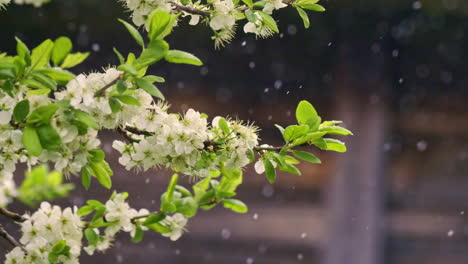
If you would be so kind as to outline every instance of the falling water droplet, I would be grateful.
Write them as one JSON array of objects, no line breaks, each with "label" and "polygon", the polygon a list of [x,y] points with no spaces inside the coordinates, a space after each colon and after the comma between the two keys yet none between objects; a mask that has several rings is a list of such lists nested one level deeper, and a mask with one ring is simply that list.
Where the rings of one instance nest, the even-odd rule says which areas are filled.
[{"label": "falling water droplet", "polygon": [[231,231],[229,229],[223,228],[221,231],[221,235],[222,239],[226,240],[230,238],[231,236]]},{"label": "falling water droplet", "polygon": [[244,41],[240,44],[243,46],[246,46],[246,41]]},{"label": "falling water droplet", "polygon": [[254,262],[253,258],[250,257],[246,259],[246,264],[253,264]]},{"label": "falling water droplet", "polygon": [[449,230],[447,233],[448,238],[449,237],[452,237],[454,235],[454,231],[453,230]]},{"label": "falling water droplet", "polygon": [[428,143],[426,141],[422,140],[421,140],[417,142],[416,146],[418,151],[422,152],[426,150],[428,146]]},{"label": "falling water droplet", "polygon": [[256,212],[253,216],[254,221],[255,220],[258,220],[258,215]]}]

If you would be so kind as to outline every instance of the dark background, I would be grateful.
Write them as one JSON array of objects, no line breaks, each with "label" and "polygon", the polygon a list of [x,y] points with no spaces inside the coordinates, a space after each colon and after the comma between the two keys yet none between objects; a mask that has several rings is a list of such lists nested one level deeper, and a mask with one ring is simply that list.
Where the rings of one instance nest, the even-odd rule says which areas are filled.
[{"label": "dark background", "polygon": [[[256,175],[250,166],[245,175],[245,184],[240,188],[239,197],[251,207],[248,214],[238,215],[221,208],[199,214],[189,222],[188,233],[175,243],[149,233],[139,245],[130,243],[127,234],[122,234],[111,250],[90,258],[83,252],[82,263],[282,263],[366,264],[395,263],[455,264],[468,262],[468,227],[465,212],[468,206],[468,95],[467,48],[468,3],[462,0],[429,0],[423,1],[385,0],[337,1],[322,2],[327,9],[325,13],[310,13],[311,29],[305,30],[296,11],[287,7],[277,13],[281,35],[264,40],[243,33],[240,26],[235,40],[224,49],[215,51],[208,26],[191,27],[182,22],[168,40],[173,48],[193,52],[206,64],[201,67],[160,63],[149,72],[165,77],[167,82],[160,87],[172,105],[172,111],[181,112],[191,107],[211,115],[228,115],[255,122],[262,127],[261,136],[264,142],[280,143],[280,139],[272,124],[287,125],[293,123],[295,105],[303,98],[312,102],[325,120],[341,119],[356,135],[346,139],[349,151],[345,154],[314,152],[322,158],[323,165],[302,165],[303,176],[280,174],[278,183],[269,186],[263,175]],[[121,4],[111,0],[55,0],[40,9],[12,5],[0,13],[0,50],[12,53],[15,47],[14,36],[18,36],[31,47],[48,37],[68,36],[75,42],[75,50],[93,52],[85,64],[74,69],[75,73],[96,71],[118,62],[111,48],[116,47],[124,54],[139,49],[116,18],[130,19]],[[116,135],[108,131],[103,133],[103,145],[116,171],[114,186],[117,191],[129,191],[132,207],[156,209],[171,172],[153,170],[143,173],[128,172],[116,163],[117,155],[110,146]],[[60,205],[81,204],[88,198],[107,199],[110,193],[95,184],[88,193],[78,184],[71,197],[57,201]],[[21,212],[29,209],[15,202],[11,208]],[[9,249],[8,244],[0,244],[2,252]]]}]

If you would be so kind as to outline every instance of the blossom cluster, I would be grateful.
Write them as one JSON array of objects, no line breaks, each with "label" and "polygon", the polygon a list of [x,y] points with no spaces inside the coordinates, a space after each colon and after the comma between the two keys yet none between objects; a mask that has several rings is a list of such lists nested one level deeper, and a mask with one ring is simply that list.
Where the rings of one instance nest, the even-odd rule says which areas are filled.
[{"label": "blossom cluster", "polygon": [[53,251],[54,246],[61,241],[65,241],[66,245],[62,246],[67,249],[61,254],[57,256],[57,261],[66,264],[74,264],[79,263],[79,257],[81,252],[83,232],[82,234],[83,223],[80,217],[77,213],[77,208],[66,208],[63,210],[57,206],[51,206],[48,202],[43,202],[38,210],[33,214],[24,216],[27,220],[21,223],[21,228],[22,236],[20,241],[24,246],[24,248],[18,247],[14,248],[11,252],[6,255],[6,264],[50,263],[50,258],[49,254]]},{"label": "blossom cluster", "polygon": [[208,126],[207,118],[193,109],[189,109],[182,118],[175,114],[169,114],[162,108],[154,109],[150,111],[143,112],[131,124],[150,132],[154,135],[147,136],[140,141],[135,143],[126,144],[120,141],[114,141],[113,147],[122,154],[118,161],[128,169],[136,167],[146,170],[153,167],[164,166],[188,175],[206,177],[213,171],[218,170],[220,166],[225,166],[229,169],[243,167],[250,162],[248,152],[258,145],[257,127],[244,125],[239,121],[226,121],[229,131],[223,131],[219,126],[220,117],[215,117],[212,122],[212,126]]},{"label": "blossom cluster", "polygon": [[[189,25],[197,25],[202,18],[206,20],[211,28],[215,33],[214,37],[216,46],[223,45],[223,43],[228,42],[234,37],[237,20],[242,19],[242,11],[246,10],[246,6],[241,6],[235,3],[231,0],[217,0],[209,1],[205,4],[188,2],[183,5],[179,1],[157,0],[123,0],[124,4],[132,13],[132,19],[135,25],[140,26],[146,25],[148,29],[147,19],[152,10],[159,8],[167,12],[180,13],[184,16],[191,16]],[[253,33],[260,37],[266,37],[271,36],[274,32],[264,20],[259,11],[254,11],[253,14],[254,21],[250,21],[245,24],[244,29],[244,33]],[[274,11],[288,6],[281,0],[267,0],[261,10],[263,14],[271,15]],[[191,11],[180,7],[183,6],[194,10],[198,12],[189,12]]]}]

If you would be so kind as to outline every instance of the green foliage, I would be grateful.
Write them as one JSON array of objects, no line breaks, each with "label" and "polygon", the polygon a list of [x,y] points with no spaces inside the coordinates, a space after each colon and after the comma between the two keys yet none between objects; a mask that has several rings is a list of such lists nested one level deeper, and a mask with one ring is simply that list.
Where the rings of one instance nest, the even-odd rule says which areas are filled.
[{"label": "green foliage", "polygon": [[73,188],[73,184],[64,184],[62,174],[56,171],[50,172],[49,171],[46,165],[40,165],[27,172],[24,180],[18,190],[19,194],[18,197],[21,202],[31,207],[37,207],[43,200],[51,201],[54,199],[61,197],[66,197]]},{"label": "green foliage", "polygon": [[203,65],[202,61],[198,58],[192,54],[190,53],[178,50],[169,50],[166,55],[165,58],[168,62],[175,63],[180,63],[189,64],[197,66],[199,66]]}]

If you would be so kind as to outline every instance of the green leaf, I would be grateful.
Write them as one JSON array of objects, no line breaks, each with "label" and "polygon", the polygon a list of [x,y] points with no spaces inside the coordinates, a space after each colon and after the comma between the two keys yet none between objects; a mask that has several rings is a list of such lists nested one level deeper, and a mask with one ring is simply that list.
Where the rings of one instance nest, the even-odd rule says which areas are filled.
[{"label": "green leaf", "polygon": [[137,225],[135,231],[135,233],[131,240],[134,243],[138,243],[142,241],[144,235],[143,231],[141,227]]},{"label": "green leaf", "polygon": [[34,71],[30,73],[31,77],[32,77],[37,81],[44,85],[44,88],[55,90],[57,89],[57,82],[56,82],[49,77],[48,76],[36,71]]},{"label": "green leaf", "polygon": [[198,208],[198,204],[193,197],[186,197],[184,198],[175,200],[174,203],[177,212],[182,214],[187,217],[193,217],[197,212]]},{"label": "green leaf", "polygon": [[228,135],[230,133],[230,129],[228,124],[226,120],[226,119],[221,117],[218,122],[218,125],[223,132],[224,134]]},{"label": "green leaf", "polygon": [[167,188],[166,196],[165,196],[168,201],[171,201],[174,193],[175,187],[177,185],[178,179],[179,178],[178,174],[173,174],[171,178],[170,182]]},{"label": "green leaf", "polygon": [[278,29],[276,21],[273,18],[273,17],[266,13],[261,11],[258,11],[258,13],[262,18],[263,23],[272,30],[276,33],[279,33],[279,29]]},{"label": "green leaf", "polygon": [[324,139],[326,143],[326,150],[334,151],[343,153],[347,151],[347,149],[345,145],[345,143],[335,139],[325,138]]},{"label": "green leaf", "polygon": [[109,105],[111,109],[112,113],[118,113],[121,109],[122,107],[119,101],[114,97],[110,97],[108,101],[109,103]]},{"label": "green leaf", "polygon": [[302,125],[306,125],[309,120],[317,116],[319,116],[318,115],[314,107],[309,102],[305,101],[301,101],[296,109],[296,118],[298,122],[298,124]]},{"label": "green leaf", "polygon": [[103,163],[101,162],[99,163],[90,163],[89,166],[90,170],[91,168],[92,173],[97,179],[101,185],[108,189],[110,189],[112,186],[111,176],[103,165]]},{"label": "green leaf", "polygon": [[286,166],[279,166],[280,170],[290,173],[298,175],[302,175],[301,174],[300,170],[295,167],[296,166],[289,164],[284,165]]},{"label": "green leaf", "polygon": [[301,151],[292,151],[294,155],[295,156],[300,159],[304,160],[308,162],[315,163],[321,163],[321,160],[312,154],[307,152]]},{"label": "green leaf", "polygon": [[63,61],[70,52],[71,51],[73,46],[71,40],[67,37],[60,37],[55,40],[55,41],[52,52],[52,61],[56,67],[57,66],[63,62]]},{"label": "green leaf", "polygon": [[149,37],[151,41],[156,40],[161,40],[171,32],[175,22],[176,16],[162,10],[158,8],[150,13],[147,20],[149,25]]},{"label": "green leaf", "polygon": [[38,46],[32,50],[31,61],[31,68],[34,69],[39,69],[43,68],[48,65],[54,45],[53,41],[49,39],[47,39]]},{"label": "green leaf", "polygon": [[50,105],[43,106],[36,109],[29,115],[28,119],[28,123],[31,124],[36,123],[49,124],[51,119],[56,112],[60,107],[60,105],[56,104],[48,104]]},{"label": "green leaf", "polygon": [[149,225],[160,222],[162,220],[167,216],[162,212],[157,212],[159,213],[154,213],[149,215],[142,223],[142,225],[146,226]]},{"label": "green leaf", "polygon": [[152,41],[151,41],[146,49],[144,49],[139,58],[135,61],[134,65],[138,70],[142,68],[153,64],[165,57],[169,49],[169,47],[168,43],[162,40],[154,40]]},{"label": "green leaf", "polygon": [[10,80],[6,80],[8,81],[5,81],[2,87],[2,90],[6,93],[12,97],[14,97],[13,90],[14,92],[15,87],[12,81]]},{"label": "green leaf", "polygon": [[160,83],[164,83],[165,81],[165,79],[163,77],[151,75],[147,75],[142,78],[150,82],[151,83],[157,82]]},{"label": "green leaf", "polygon": [[169,50],[165,56],[165,60],[172,63],[178,63],[189,64],[199,66],[203,65],[202,61],[198,58],[192,54],[190,53],[178,50]]},{"label": "green leaf", "polygon": [[78,52],[76,53],[72,53],[67,55],[60,67],[65,69],[67,68],[71,68],[81,63],[89,56],[89,52],[84,53]]},{"label": "green leaf", "polygon": [[118,19],[118,21],[122,23],[126,28],[129,32],[131,36],[135,39],[138,44],[144,48],[144,41],[141,35],[136,28],[135,29],[132,25],[121,19]]},{"label": "green leaf", "polygon": [[118,80],[116,84],[117,91],[120,93],[121,93],[125,92],[128,88],[125,82],[126,81],[120,80]]},{"label": "green leaf", "polygon": [[310,27],[310,23],[309,18],[307,14],[302,8],[298,7],[296,7],[296,9],[303,21],[304,25],[305,28],[309,28]]},{"label": "green leaf", "polygon": [[85,205],[78,209],[77,214],[83,217],[88,215],[94,211],[95,209],[95,207],[90,205]]},{"label": "green leaf", "polygon": [[58,149],[61,145],[62,144],[60,135],[58,133],[50,124],[45,124],[47,125],[42,125],[36,128],[37,133],[39,137],[41,145],[44,149],[53,150],[54,150]]},{"label": "green leaf", "polygon": [[251,9],[253,5],[253,1],[251,0],[242,0],[242,2],[243,2],[248,6],[249,6]]},{"label": "green leaf", "polygon": [[224,207],[238,213],[246,213],[248,212],[248,208],[246,204],[239,200],[235,199],[226,199],[222,201]]},{"label": "green leaf", "polygon": [[307,135],[301,137],[294,140],[292,146],[290,147],[299,146],[306,143],[310,141],[313,141],[321,138],[327,133],[325,132],[313,132],[306,134]]},{"label": "green leaf", "polygon": [[92,116],[85,112],[78,110],[75,113],[75,118],[81,122],[92,128],[96,130],[99,130],[100,127],[99,126],[95,119]]},{"label": "green leaf", "polygon": [[135,98],[129,95],[115,95],[114,97],[121,101],[122,102],[128,105],[140,106],[141,105],[139,101]]},{"label": "green leaf", "polygon": [[117,67],[117,69],[121,71],[125,72],[133,76],[135,76],[139,73],[138,72],[132,65],[127,64],[123,64]]},{"label": "green leaf", "polygon": [[267,178],[270,183],[274,183],[276,180],[276,171],[273,165],[269,159],[265,158],[264,160],[263,158],[263,163],[265,167],[265,171],[266,175]]},{"label": "green leaf", "polygon": [[323,12],[327,10],[322,6],[317,4],[303,4],[299,6],[305,9],[319,12]]},{"label": "green leaf", "polygon": [[23,130],[22,141],[22,143],[26,149],[31,155],[35,156],[39,156],[42,152],[43,149],[37,132],[35,128],[28,126]]},{"label": "green leaf", "polygon": [[243,174],[241,169],[239,168],[228,170],[227,169],[223,167],[222,170],[223,177],[220,183],[217,188],[217,190],[227,192],[234,192],[237,188],[242,182],[243,178]]},{"label": "green leaf", "polygon": [[85,236],[87,240],[90,245],[96,245],[99,239],[99,237],[96,233],[92,228],[86,228],[85,231]]},{"label": "green leaf", "polygon": [[31,64],[31,60],[30,51],[26,45],[17,37],[15,37],[15,38],[17,42],[17,48],[16,46],[17,53],[20,57],[24,59],[28,66],[29,65]]},{"label": "green leaf", "polygon": [[82,182],[82,184],[85,188],[87,190],[89,189],[91,182],[91,173],[89,171],[88,167],[84,167],[82,170],[81,178]]},{"label": "green leaf", "polygon": [[137,86],[142,89],[146,91],[149,94],[155,97],[159,98],[163,100],[165,99],[163,95],[156,86],[155,86],[146,80],[142,78],[137,78],[136,81]]},{"label": "green leaf", "polygon": [[89,153],[91,155],[90,160],[93,162],[100,162],[104,160],[105,156],[105,152],[103,150],[99,149],[92,149],[94,150],[90,150]]},{"label": "green leaf", "polygon": [[30,108],[29,101],[27,100],[23,100],[16,104],[16,105],[13,111],[13,117],[16,122],[20,122],[24,121],[29,113]]},{"label": "green leaf", "polygon": [[171,232],[171,229],[168,227],[160,223],[153,223],[153,224],[146,226],[150,229],[158,233],[164,234],[167,233]]},{"label": "green leaf", "polygon": [[290,125],[292,126],[288,126],[285,130],[283,136],[286,142],[288,142],[300,137],[304,135],[309,131],[309,127],[305,125],[297,126],[299,125]]},{"label": "green leaf", "polygon": [[326,132],[326,134],[335,135],[352,135],[354,134],[350,131],[342,127],[336,126],[330,126],[326,127],[322,127],[318,130],[321,132]]},{"label": "green leaf", "polygon": [[125,62],[124,58],[120,52],[114,47],[113,46],[113,50],[116,55],[118,58],[120,64],[124,64]]},{"label": "green leaf", "polygon": [[61,85],[66,85],[68,82],[76,77],[73,73],[69,72],[69,71],[56,68],[45,68],[47,69],[42,69],[37,72],[39,72],[51,78]]}]

